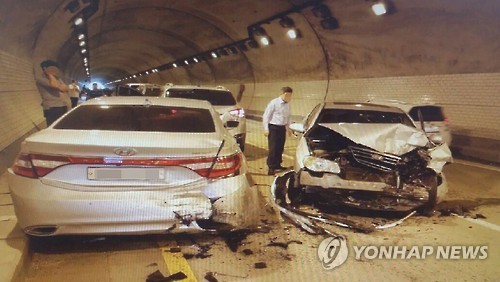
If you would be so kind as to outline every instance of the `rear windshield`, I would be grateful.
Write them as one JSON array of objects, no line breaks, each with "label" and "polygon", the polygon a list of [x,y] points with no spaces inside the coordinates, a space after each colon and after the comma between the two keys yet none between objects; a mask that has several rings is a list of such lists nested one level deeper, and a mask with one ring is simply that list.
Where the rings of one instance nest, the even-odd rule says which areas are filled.
[{"label": "rear windshield", "polygon": [[194,89],[169,89],[166,93],[167,97],[192,99],[209,101],[212,105],[217,106],[231,106],[237,104],[231,92],[227,91],[216,90]]},{"label": "rear windshield", "polygon": [[424,121],[444,121],[445,118],[442,111],[441,107],[435,106],[418,106],[412,108],[409,113],[413,120],[418,121],[420,121],[418,113],[419,109],[420,110]]},{"label": "rear windshield", "polygon": [[215,132],[215,126],[211,115],[208,109],[158,106],[126,105],[89,105],[87,106],[81,106],[72,111],[53,127],[57,129],[92,130],[135,131],[174,132]]},{"label": "rear windshield", "polygon": [[161,96],[162,90],[161,88],[155,87],[148,87],[133,85],[135,86],[118,86],[117,91],[117,96],[144,96],[157,97]]},{"label": "rear windshield", "polygon": [[414,127],[413,123],[408,117],[408,116],[402,113],[385,112],[379,111],[356,110],[342,109],[325,109],[320,115],[317,123],[399,123]]}]

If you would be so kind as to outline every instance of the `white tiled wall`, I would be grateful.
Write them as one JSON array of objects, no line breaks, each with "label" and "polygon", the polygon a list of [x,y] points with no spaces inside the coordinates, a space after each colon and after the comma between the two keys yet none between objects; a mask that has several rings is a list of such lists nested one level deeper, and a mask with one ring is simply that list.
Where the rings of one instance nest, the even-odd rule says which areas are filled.
[{"label": "white tiled wall", "polygon": [[0,51],[0,146],[0,150],[2,150],[25,134],[44,121],[40,95],[36,86],[33,74],[33,64],[29,61]]}]

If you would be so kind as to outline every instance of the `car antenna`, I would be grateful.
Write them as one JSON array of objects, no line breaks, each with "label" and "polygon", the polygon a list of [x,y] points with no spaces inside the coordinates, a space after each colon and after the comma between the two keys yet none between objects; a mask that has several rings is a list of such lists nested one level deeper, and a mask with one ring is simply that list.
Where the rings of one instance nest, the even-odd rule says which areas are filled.
[{"label": "car antenna", "polygon": [[212,162],[211,165],[208,170],[207,173],[206,177],[208,178],[217,160],[221,150],[223,147],[225,143],[225,139],[223,139],[218,149],[217,153]]}]

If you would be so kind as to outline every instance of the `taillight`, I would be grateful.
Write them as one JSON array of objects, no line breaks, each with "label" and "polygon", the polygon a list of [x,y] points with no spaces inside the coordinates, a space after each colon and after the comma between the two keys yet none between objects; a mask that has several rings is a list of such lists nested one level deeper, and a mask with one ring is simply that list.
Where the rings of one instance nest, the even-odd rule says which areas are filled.
[{"label": "taillight", "polygon": [[32,165],[29,155],[25,154],[20,154],[16,159],[13,165],[12,170],[13,170],[15,174],[27,177],[33,178],[37,178],[37,176]]},{"label": "taillight", "polygon": [[204,177],[213,178],[217,178],[229,176],[238,174],[242,164],[242,153],[238,153],[233,155],[224,157],[219,157],[213,166],[211,170],[210,169],[214,158],[208,158],[198,159],[196,162],[188,164],[183,164],[182,166],[188,167],[196,172],[200,175]]},{"label": "taillight", "polygon": [[444,118],[444,121],[445,123],[449,123],[449,119],[448,118]]},{"label": "taillight", "polygon": [[19,175],[28,177],[33,178],[43,177],[56,168],[70,163],[70,159],[66,157],[45,155],[33,154],[20,154],[14,163],[13,168],[14,173]]},{"label": "taillight", "polygon": [[71,157],[47,155],[35,154],[20,154],[17,158],[12,168],[15,174],[22,176],[33,178],[43,177],[58,167],[69,164],[115,165],[134,166],[182,166],[191,169],[203,177],[212,178],[217,178],[234,175],[238,174],[242,164],[242,154],[238,153],[230,156],[219,157],[211,169],[214,157],[192,158],[174,158],[140,159],[128,159],[119,157],[115,158],[91,157]]},{"label": "taillight", "polygon": [[240,117],[240,118],[245,117],[245,112],[243,108],[239,108],[237,109],[236,109],[229,111],[230,115]]}]

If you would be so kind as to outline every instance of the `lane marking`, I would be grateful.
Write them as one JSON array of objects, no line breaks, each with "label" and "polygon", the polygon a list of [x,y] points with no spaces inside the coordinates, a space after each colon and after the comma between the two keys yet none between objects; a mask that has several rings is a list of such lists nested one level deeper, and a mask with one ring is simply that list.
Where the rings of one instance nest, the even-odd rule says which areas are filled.
[{"label": "lane marking", "polygon": [[497,225],[480,219],[476,219],[467,217],[461,216],[457,214],[452,214],[456,217],[464,219],[468,221],[482,226],[495,231],[500,232],[500,226]]},{"label": "lane marking", "polygon": [[485,169],[494,171],[499,172],[500,172],[500,168],[498,167],[486,165],[463,160],[460,160],[454,159],[453,162],[456,163],[469,166]]},{"label": "lane marking", "polygon": [[178,272],[182,272],[188,277],[182,280],[183,281],[196,282],[197,280],[194,274],[187,261],[183,256],[183,252],[170,252],[171,247],[163,247],[165,248],[160,248],[163,258],[166,264],[169,271],[170,275],[174,274]]}]

